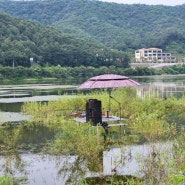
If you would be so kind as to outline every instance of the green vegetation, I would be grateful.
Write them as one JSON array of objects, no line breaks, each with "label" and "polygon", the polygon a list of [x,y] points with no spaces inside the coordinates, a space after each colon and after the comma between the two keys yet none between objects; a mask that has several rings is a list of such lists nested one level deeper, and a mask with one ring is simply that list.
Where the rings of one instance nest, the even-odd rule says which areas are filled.
[{"label": "green vegetation", "polygon": [[0,177],[0,185],[11,185],[11,181],[12,181],[10,177],[6,176],[2,176],[4,177]]},{"label": "green vegetation", "polygon": [[144,47],[158,47],[167,52],[172,52],[172,54],[178,57],[182,57],[185,53],[185,29],[184,25],[185,11],[184,12],[185,5],[172,7],[159,5],[153,6],[139,4],[129,5],[124,4],[108,3],[99,1],[77,0],[48,0],[46,1],[5,1],[1,2],[0,7],[1,10],[13,16],[19,17],[56,28],[62,32],[84,40],[103,45],[119,50],[128,52],[132,52],[136,49]]},{"label": "green vegetation", "polygon": [[[158,149],[154,147],[150,148],[151,154],[144,161],[145,166],[141,170],[144,175],[144,181],[148,184],[155,185],[153,184],[167,183],[172,182],[176,184],[184,180],[184,161],[184,143],[184,122],[185,116],[184,111],[185,107],[183,103],[185,98],[177,99],[172,97],[165,100],[155,97],[142,99],[136,95],[134,89],[129,88],[112,91],[112,97],[118,97],[122,107],[122,116],[127,119],[127,127],[126,136],[122,135],[118,137],[119,131],[110,128],[105,141],[105,133],[103,129],[94,127],[87,124],[78,125],[73,119],[71,113],[75,111],[84,110],[86,100],[90,98],[97,98],[102,101],[102,107],[106,110],[109,106],[108,95],[106,91],[95,92],[85,95],[80,95],[74,98],[62,99],[57,102],[50,102],[47,104],[42,105],[37,103],[28,103],[23,106],[23,111],[34,116],[33,121],[34,123],[38,123],[56,129],[58,133],[50,145],[48,144],[44,151],[53,154],[63,154],[67,155],[74,154],[78,155],[78,163],[83,164],[85,163],[91,171],[102,171],[101,160],[101,152],[113,146],[122,146],[141,143],[157,143],[167,141],[173,143],[173,149],[174,155],[171,157],[167,151],[158,151]],[[119,116],[119,109],[116,102],[112,102],[111,107],[111,114]],[[81,172],[84,172],[85,168],[84,169],[80,168]],[[51,112],[45,116],[44,116],[46,112]],[[53,110],[60,110],[60,114],[58,111],[50,111]],[[135,184],[133,181],[129,184]],[[70,181],[74,181],[73,177]],[[163,158],[163,157],[165,157],[166,163]]]},{"label": "green vegetation", "polygon": [[16,185],[18,185],[22,183],[22,182],[26,182],[24,180],[26,179],[17,178],[13,178],[9,176],[5,175],[6,176],[1,176],[0,179],[0,185],[13,185],[11,184]]},{"label": "green vegetation", "polygon": [[[87,66],[108,66],[112,65],[124,67],[128,67],[130,59],[129,60],[129,55],[122,52],[110,49],[102,45],[93,44],[85,41],[81,39],[75,38],[68,35],[62,33],[51,27],[35,24],[31,22],[20,19],[13,18],[5,14],[0,13],[0,39],[1,43],[0,48],[0,65],[5,66],[17,66],[30,67],[34,62],[42,66],[50,65],[51,66],[57,66],[57,65],[74,67],[82,65]],[[30,59],[33,58],[33,62]]]},{"label": "green vegetation", "polygon": [[[184,23],[185,13],[184,9],[185,5],[173,7],[138,5],[121,5],[96,1],[76,0],[62,0],[58,1],[4,1],[0,3],[1,10],[14,16],[23,18],[30,21],[12,17],[0,12],[0,83],[13,78],[16,82],[25,78],[50,78],[66,80],[77,80],[107,73],[114,73],[129,76],[133,75],[180,74],[185,73],[185,65],[178,65],[171,67],[165,67],[159,71],[147,68],[129,68],[129,64],[133,59],[133,51],[138,48],[145,47],[159,47],[166,51],[172,52],[180,60],[185,53],[185,31]],[[0,179],[0,184],[19,184],[23,179],[14,178],[15,172],[24,173],[24,164],[17,151],[22,150],[54,155],[77,156],[74,165],[64,166],[58,173],[72,171],[69,183],[75,182],[81,178],[81,184],[100,183],[113,183],[113,179],[123,184],[139,184],[141,181],[148,185],[163,184],[179,184],[185,180],[185,146],[184,141],[185,97],[161,99],[155,96],[143,99],[139,97],[134,89],[126,88],[112,91],[112,97],[119,97],[123,117],[127,118],[126,135],[121,135],[118,128],[110,128],[107,135],[102,127],[95,127],[88,123],[79,125],[73,118],[74,113],[84,110],[86,101],[91,98],[102,100],[102,109],[106,110],[110,107],[107,90],[83,94],[47,103],[26,102],[22,108],[22,112],[34,116],[31,121],[13,126],[8,124],[0,127],[0,145],[1,153],[6,157],[1,169],[4,174]],[[171,142],[173,147],[172,156],[166,151],[162,152],[151,145],[151,155],[144,159],[138,157],[138,161],[142,161],[141,171],[145,176],[141,179],[112,176],[107,179],[86,179],[84,176],[87,171],[98,172],[102,171],[102,163],[103,151],[115,146],[124,147],[128,145],[148,143]],[[111,102],[111,114],[119,116],[120,110],[116,102]],[[32,64],[30,60],[31,56],[34,60]]]},{"label": "green vegetation", "polygon": [[31,67],[27,68],[20,66],[14,68],[12,67],[0,67],[0,79],[2,82],[8,79],[18,80],[19,79],[21,80],[27,78],[34,78],[38,79],[43,78],[55,78],[68,81],[72,79],[77,82],[79,80],[90,77],[107,73],[111,73],[125,75],[149,75],[160,74],[159,72],[152,69],[145,68],[141,69],[139,68],[135,69],[125,68],[118,68],[114,66],[106,67],[104,66],[97,68],[89,66],[89,67],[82,66],[76,67],[61,67],[60,65],[54,66],[48,67],[50,66],[42,67],[37,64],[35,64]]},{"label": "green vegetation", "polygon": [[9,81],[15,82],[17,83],[24,80],[26,82],[25,80],[29,81],[30,78],[35,79],[35,81],[42,79],[40,78],[47,79],[45,78],[52,79],[60,79],[64,84],[68,83],[75,83],[75,85],[81,83],[83,79],[84,80],[94,76],[108,73],[117,74],[128,76],[144,76],[151,75],[172,74],[184,74],[185,72],[185,65],[177,65],[170,67],[164,67],[164,68],[160,70],[156,70],[151,68],[143,67],[137,67],[134,69],[130,68],[126,68],[111,66],[108,67],[104,66],[98,68],[90,66],[68,67],[61,67],[60,65],[54,66],[48,66],[42,67],[35,63],[30,67],[25,67],[19,66],[12,68],[14,67],[4,67],[0,66],[0,79],[1,83],[5,83]]},{"label": "green vegetation", "polygon": [[47,64],[54,66],[58,65],[65,66],[95,66],[93,67],[106,66],[129,67],[129,62],[134,61],[134,50],[143,47],[157,47],[161,48],[166,52],[170,52],[177,57],[179,61],[184,58],[185,50],[185,36],[184,18],[185,16],[184,5],[174,7],[158,6],[136,5],[129,5],[110,3],[106,3],[98,1],[74,0],[61,0],[59,1],[3,1],[0,5],[0,10],[5,12],[15,17],[24,18],[25,20],[7,16],[6,14],[0,13],[0,20],[1,30],[0,39],[1,43],[0,50],[0,64],[4,66],[22,66],[26,67],[31,66],[30,59],[32,56],[34,61],[43,67]]},{"label": "green vegetation", "polygon": [[[172,97],[165,99],[161,99],[155,96],[143,99],[138,97],[134,88],[124,88],[111,91],[113,97],[118,97],[121,103],[122,115],[126,119],[126,135],[120,133],[119,128],[109,128],[109,132],[107,135],[102,127],[93,127],[90,123],[78,124],[74,119],[75,113],[85,110],[85,104],[88,99],[96,98],[102,101],[102,109],[106,111],[109,107],[108,93],[106,90],[98,91],[94,91],[85,95],[80,93],[76,96],[72,97],[66,97],[59,100],[46,103],[29,102],[24,104],[22,108],[22,112],[34,116],[29,122],[13,126],[9,124],[0,127],[0,142],[1,152],[6,157],[1,168],[6,176],[1,178],[9,180],[14,177],[15,172],[24,173],[24,161],[22,161],[18,151],[23,150],[58,156],[64,155],[69,156],[73,155],[77,156],[74,164],[72,165],[66,161],[66,164],[59,170],[58,175],[65,173],[72,172],[68,180],[68,184],[72,184],[81,178],[80,184],[84,185],[96,183],[97,184],[110,184],[116,181],[125,184],[129,184],[133,185],[143,183],[152,185],[159,184],[178,184],[184,181],[185,168],[184,133],[185,107],[184,103],[185,97],[179,99]],[[102,154],[104,150],[108,150],[113,146],[118,146],[123,148],[128,145],[140,144],[139,143],[151,144],[151,154],[145,158],[138,158],[142,165],[140,170],[145,176],[141,179],[133,177],[121,177],[115,173],[114,176],[101,177],[100,179],[94,178],[90,179],[85,177],[85,173],[89,170],[93,172],[102,172]],[[163,148],[163,150],[159,150],[152,144],[157,143],[162,143],[167,142],[172,143],[173,148],[170,153]],[[119,108],[116,102],[111,101],[111,114],[119,116]]]}]

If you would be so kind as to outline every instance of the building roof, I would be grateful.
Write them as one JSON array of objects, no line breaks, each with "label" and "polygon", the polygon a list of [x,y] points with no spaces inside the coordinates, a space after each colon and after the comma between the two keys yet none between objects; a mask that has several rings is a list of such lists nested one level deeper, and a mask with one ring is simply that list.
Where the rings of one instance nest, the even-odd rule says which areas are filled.
[{"label": "building roof", "polygon": [[138,49],[141,50],[162,50],[159,48],[141,48],[143,49]]}]

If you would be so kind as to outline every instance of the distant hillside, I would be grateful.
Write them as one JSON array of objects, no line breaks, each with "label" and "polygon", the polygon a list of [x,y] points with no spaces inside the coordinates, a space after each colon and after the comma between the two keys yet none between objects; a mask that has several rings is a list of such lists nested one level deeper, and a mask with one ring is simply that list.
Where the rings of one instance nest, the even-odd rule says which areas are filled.
[{"label": "distant hillside", "polygon": [[[126,60],[124,59],[125,55],[121,52],[111,50],[101,45],[90,44],[83,40],[74,38],[70,36],[63,34],[59,31],[51,27],[47,27],[42,25],[35,24],[31,22],[16,18],[13,18],[5,14],[1,13],[0,14],[0,65],[7,66],[7,65],[12,66],[14,60],[14,65],[30,66],[30,57],[33,57],[34,61],[42,65],[56,65],[60,64],[62,66],[78,66],[82,65],[86,66],[117,65],[128,65],[128,59]],[[121,58],[121,62],[116,62],[117,58]]]},{"label": "distant hillside", "polygon": [[133,5],[130,5],[111,3],[89,0],[47,0],[49,1],[9,2],[1,2],[0,7],[1,10],[15,16],[20,17],[44,24],[53,26],[63,32],[78,38],[82,38],[95,43],[101,43],[109,47],[124,51],[132,51],[137,48],[148,47],[159,47],[166,51],[169,51],[176,55],[176,54],[185,55],[185,5],[172,7],[159,5],[155,6],[137,4]]}]

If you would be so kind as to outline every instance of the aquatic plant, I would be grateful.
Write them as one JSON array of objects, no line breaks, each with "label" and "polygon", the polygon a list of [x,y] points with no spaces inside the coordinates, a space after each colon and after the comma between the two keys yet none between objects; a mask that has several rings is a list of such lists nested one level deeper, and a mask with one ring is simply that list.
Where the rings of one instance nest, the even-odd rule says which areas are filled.
[{"label": "aquatic plant", "polygon": [[[38,103],[34,102],[25,103],[21,110],[25,113],[32,115],[33,119],[27,125],[43,125],[55,131],[55,133],[52,140],[48,140],[42,150],[43,153],[48,153],[58,155],[64,155],[68,156],[73,155],[77,156],[75,164],[71,166],[69,170],[73,172],[70,177],[71,183],[84,176],[87,171],[101,172],[102,151],[114,145],[145,143],[152,143],[176,140],[173,151],[176,151],[173,157],[166,158],[169,164],[167,165],[167,161],[164,161],[164,157],[168,152],[163,153],[154,147],[151,147],[151,153],[147,158],[143,159],[144,167],[141,168],[144,175],[145,181],[149,184],[176,182],[182,182],[184,173],[184,149],[182,143],[184,139],[183,132],[177,124],[183,126],[183,121],[177,120],[180,117],[185,120],[185,114],[184,97],[178,99],[173,97],[165,99],[162,99],[156,96],[143,98],[138,97],[136,91],[131,88],[123,88],[114,90],[110,94],[120,102],[120,108],[116,101],[111,101],[111,108],[110,113],[119,116],[121,106],[121,116],[127,119],[126,122],[126,135],[113,138],[114,134],[120,130],[112,129],[106,136],[102,127],[93,127],[90,123],[82,124],[78,124],[74,119],[75,113],[77,113],[85,110],[85,103],[88,99],[95,98],[102,101],[102,109],[109,110],[109,97],[106,90],[89,92],[91,93],[81,94],[71,97],[64,97],[59,100],[46,103]],[[66,168],[62,168],[60,172],[64,172]]]}]

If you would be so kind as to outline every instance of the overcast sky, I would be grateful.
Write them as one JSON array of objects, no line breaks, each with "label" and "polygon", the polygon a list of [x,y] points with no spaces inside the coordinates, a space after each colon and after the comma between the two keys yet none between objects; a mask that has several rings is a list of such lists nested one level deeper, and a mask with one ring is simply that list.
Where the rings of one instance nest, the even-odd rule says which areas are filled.
[{"label": "overcast sky", "polygon": [[125,4],[140,4],[155,5],[163,5],[172,6],[185,4],[185,0],[102,0],[100,1],[109,2],[113,2]]}]

